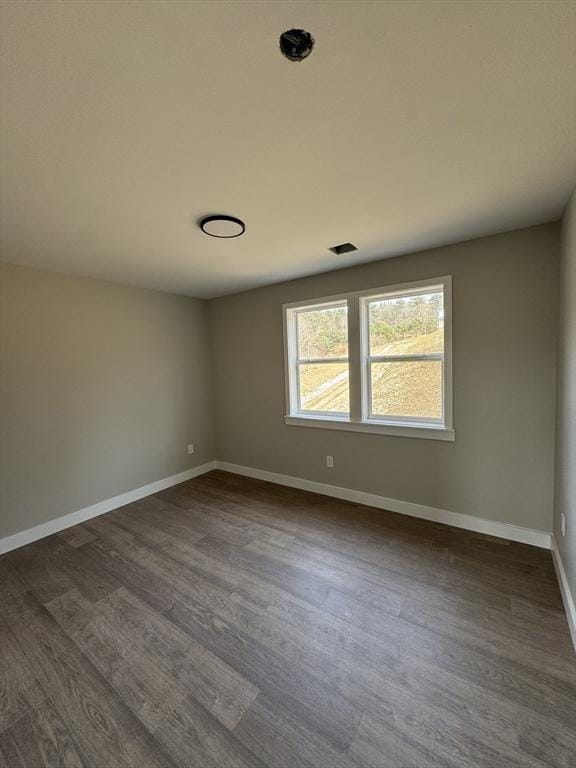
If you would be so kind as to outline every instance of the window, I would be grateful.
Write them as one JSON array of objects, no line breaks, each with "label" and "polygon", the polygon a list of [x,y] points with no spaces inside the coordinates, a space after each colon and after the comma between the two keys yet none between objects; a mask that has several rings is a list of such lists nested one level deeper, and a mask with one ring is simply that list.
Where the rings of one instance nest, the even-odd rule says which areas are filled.
[{"label": "window", "polygon": [[306,414],[345,415],[349,414],[349,374],[348,348],[348,308],[346,302],[335,303],[294,310],[295,332],[295,358],[296,396],[297,412]]},{"label": "window", "polygon": [[451,361],[451,277],[433,279],[284,306],[288,411],[285,422],[292,424],[453,440]]}]

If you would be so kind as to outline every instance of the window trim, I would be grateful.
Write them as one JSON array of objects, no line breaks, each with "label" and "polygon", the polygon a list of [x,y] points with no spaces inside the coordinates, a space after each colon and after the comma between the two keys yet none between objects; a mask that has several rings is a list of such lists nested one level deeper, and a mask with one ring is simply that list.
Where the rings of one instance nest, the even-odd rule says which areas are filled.
[{"label": "window trim", "polygon": [[[286,414],[284,418],[286,425],[302,426],[453,441],[455,437],[453,422],[452,331],[452,275],[444,275],[423,280],[415,281],[288,303],[283,306]],[[382,296],[389,298],[428,292],[435,288],[442,288],[444,296],[443,410],[443,418],[425,420],[418,417],[398,417],[374,418],[367,413],[370,408],[368,372],[370,363],[379,357],[401,361],[405,356],[369,356],[367,309],[369,301]],[[350,413],[346,416],[338,412],[302,412],[292,409],[292,393],[296,393],[296,406],[300,405],[297,369],[300,362],[297,358],[296,312],[335,306],[345,302],[348,308],[348,354]],[[442,358],[442,353],[426,353],[425,359],[435,359]],[[419,356],[408,355],[412,361]],[[328,357],[324,362],[332,362]]]}]

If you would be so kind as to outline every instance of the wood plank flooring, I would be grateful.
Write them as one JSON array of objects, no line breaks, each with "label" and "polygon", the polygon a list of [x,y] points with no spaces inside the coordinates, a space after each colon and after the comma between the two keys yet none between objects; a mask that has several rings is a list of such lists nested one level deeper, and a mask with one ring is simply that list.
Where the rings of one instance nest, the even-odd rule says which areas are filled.
[{"label": "wood plank flooring", "polygon": [[215,471],[0,557],[2,593],[0,680],[0,763],[11,768],[61,767],[72,768],[447,768],[574,768],[576,764],[576,664],[550,553],[533,548],[279,486]]}]

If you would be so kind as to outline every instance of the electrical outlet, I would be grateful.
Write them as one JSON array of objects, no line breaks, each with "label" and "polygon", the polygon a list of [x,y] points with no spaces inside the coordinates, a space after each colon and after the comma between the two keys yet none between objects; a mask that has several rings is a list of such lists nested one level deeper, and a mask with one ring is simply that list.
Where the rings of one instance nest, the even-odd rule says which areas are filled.
[{"label": "electrical outlet", "polygon": [[334,460],[333,456],[326,456],[326,466],[329,468],[333,468],[334,466]]},{"label": "electrical outlet", "polygon": [[187,453],[190,455],[194,453],[194,444],[188,444],[187,449]]},{"label": "electrical outlet", "polygon": [[566,517],[564,513],[562,513],[560,518],[561,522],[561,533],[562,537],[565,537],[566,533]]}]

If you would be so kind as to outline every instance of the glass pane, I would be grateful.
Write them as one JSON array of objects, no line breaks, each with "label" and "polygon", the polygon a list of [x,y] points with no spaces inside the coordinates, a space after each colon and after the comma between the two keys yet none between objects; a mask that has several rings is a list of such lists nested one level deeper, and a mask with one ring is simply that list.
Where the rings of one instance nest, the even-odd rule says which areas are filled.
[{"label": "glass pane", "polygon": [[298,356],[300,360],[344,357],[348,357],[347,305],[329,308],[297,312]]},{"label": "glass pane", "polygon": [[371,377],[372,395],[371,412],[373,416],[402,416],[432,418],[442,418],[442,361],[433,361],[395,362],[376,362],[371,364]]},{"label": "glass pane", "polygon": [[331,411],[341,413],[349,413],[349,376],[347,363],[321,363],[317,364],[299,364],[300,408],[302,412],[309,411]]},{"label": "glass pane", "polygon": [[390,355],[427,352],[442,352],[444,345],[443,293],[439,291],[418,295],[369,301],[370,355]]}]

